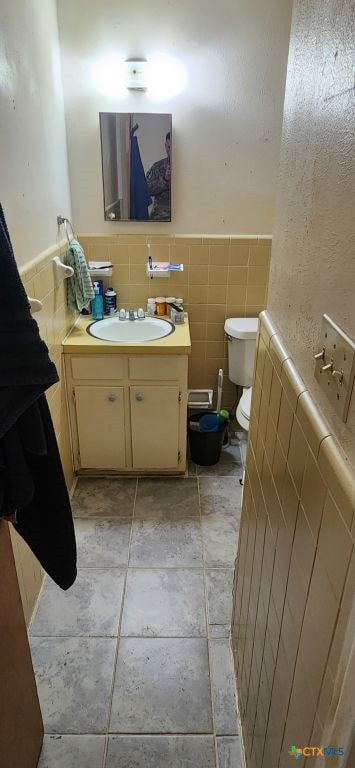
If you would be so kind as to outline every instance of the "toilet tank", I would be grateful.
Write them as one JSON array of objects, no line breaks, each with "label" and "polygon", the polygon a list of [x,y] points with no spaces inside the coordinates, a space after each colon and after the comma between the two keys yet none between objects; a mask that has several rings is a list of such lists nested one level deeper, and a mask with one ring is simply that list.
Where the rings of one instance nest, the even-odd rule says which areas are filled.
[{"label": "toilet tank", "polygon": [[258,318],[230,318],[225,321],[224,329],[228,338],[228,347],[229,379],[234,383],[243,387],[250,387],[252,383],[258,325]]}]

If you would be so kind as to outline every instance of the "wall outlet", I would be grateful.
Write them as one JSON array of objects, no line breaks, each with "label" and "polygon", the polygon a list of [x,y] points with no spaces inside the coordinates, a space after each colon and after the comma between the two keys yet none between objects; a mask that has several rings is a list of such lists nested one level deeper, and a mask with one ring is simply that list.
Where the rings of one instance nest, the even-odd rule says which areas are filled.
[{"label": "wall outlet", "polygon": [[314,375],[320,386],[329,399],[338,415],[346,422],[354,383],[355,369],[355,344],[353,340],[328,316],[324,313],[322,322],[319,346],[319,350],[316,356],[316,362]]}]

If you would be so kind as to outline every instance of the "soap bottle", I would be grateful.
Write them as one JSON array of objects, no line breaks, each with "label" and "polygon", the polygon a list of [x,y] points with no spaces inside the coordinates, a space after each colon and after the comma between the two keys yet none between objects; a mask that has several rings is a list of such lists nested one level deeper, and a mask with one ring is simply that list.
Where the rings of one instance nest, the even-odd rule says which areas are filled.
[{"label": "soap bottle", "polygon": [[91,303],[92,315],[94,320],[102,320],[104,317],[104,310],[103,297],[100,292],[100,288],[98,282],[94,282],[93,285],[94,293],[95,295]]}]

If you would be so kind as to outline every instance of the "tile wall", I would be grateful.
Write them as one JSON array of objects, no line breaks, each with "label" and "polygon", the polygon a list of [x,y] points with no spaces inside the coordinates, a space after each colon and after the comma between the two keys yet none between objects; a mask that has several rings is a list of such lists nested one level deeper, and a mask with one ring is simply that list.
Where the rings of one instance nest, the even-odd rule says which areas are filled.
[{"label": "tile wall", "polygon": [[[342,683],[340,660],[349,624],[355,584],[354,540],[355,536],[355,479],[337,444],[300,377],[268,313],[262,312],[254,376],[252,407],[238,557],[235,584],[235,600],[232,638],[247,766],[251,768],[290,768],[290,747],[322,744],[322,736],[335,711],[333,693]],[[307,758],[307,768],[316,763],[316,758]],[[329,766],[338,765],[338,761],[327,758]],[[305,763],[303,756],[296,764],[301,768]]]},{"label": "tile wall", "polygon": [[[62,283],[58,290],[55,286],[52,259],[58,255],[65,260],[66,241],[49,249],[27,264],[20,270],[21,278],[28,296],[42,300],[43,309],[34,315],[39,327],[41,335],[48,347],[50,355],[56,366],[61,380],[47,391],[47,398],[51,413],[59,447],[68,488],[71,489],[74,479],[72,464],[64,385],[64,374],[61,357],[61,342],[73,323],[76,315],[66,307],[66,282]],[[10,525],[11,535],[20,589],[26,622],[30,619],[42,582],[43,574],[38,562],[21,538]]]},{"label": "tile wall", "polygon": [[[145,306],[148,296],[168,295],[183,298],[185,307],[189,314],[192,348],[189,364],[189,388],[216,388],[216,378],[219,367],[225,371],[224,404],[231,405],[235,398],[235,388],[228,380],[227,345],[224,338],[224,321],[227,316],[257,316],[266,305],[271,245],[271,237],[225,237],[185,236],[113,235],[109,236],[82,234],[80,239],[89,260],[111,260],[114,265],[113,276],[105,282],[112,284],[118,294],[120,306]],[[172,274],[170,278],[157,278],[150,280],[145,273],[145,264],[147,260],[147,242],[151,243],[152,258],[158,261],[183,262],[185,272]]]}]

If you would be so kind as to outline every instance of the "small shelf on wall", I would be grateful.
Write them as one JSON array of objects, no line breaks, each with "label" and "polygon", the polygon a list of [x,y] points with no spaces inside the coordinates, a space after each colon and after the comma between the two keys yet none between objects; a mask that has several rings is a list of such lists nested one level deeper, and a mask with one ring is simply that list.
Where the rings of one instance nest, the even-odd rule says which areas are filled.
[{"label": "small shelf on wall", "polygon": [[170,277],[171,273],[178,272],[183,272],[185,266],[181,263],[157,262],[150,260],[146,264],[146,275],[152,278],[157,277]]},{"label": "small shelf on wall", "polygon": [[97,269],[90,269],[89,267],[89,273],[91,277],[99,277],[103,278],[107,277],[111,277],[113,273],[112,268],[107,269],[103,270]]},{"label": "small shelf on wall", "polygon": [[106,261],[97,262],[89,261],[88,264],[89,273],[91,277],[99,277],[103,278],[112,276],[113,272],[113,266],[111,262],[104,262]]}]

